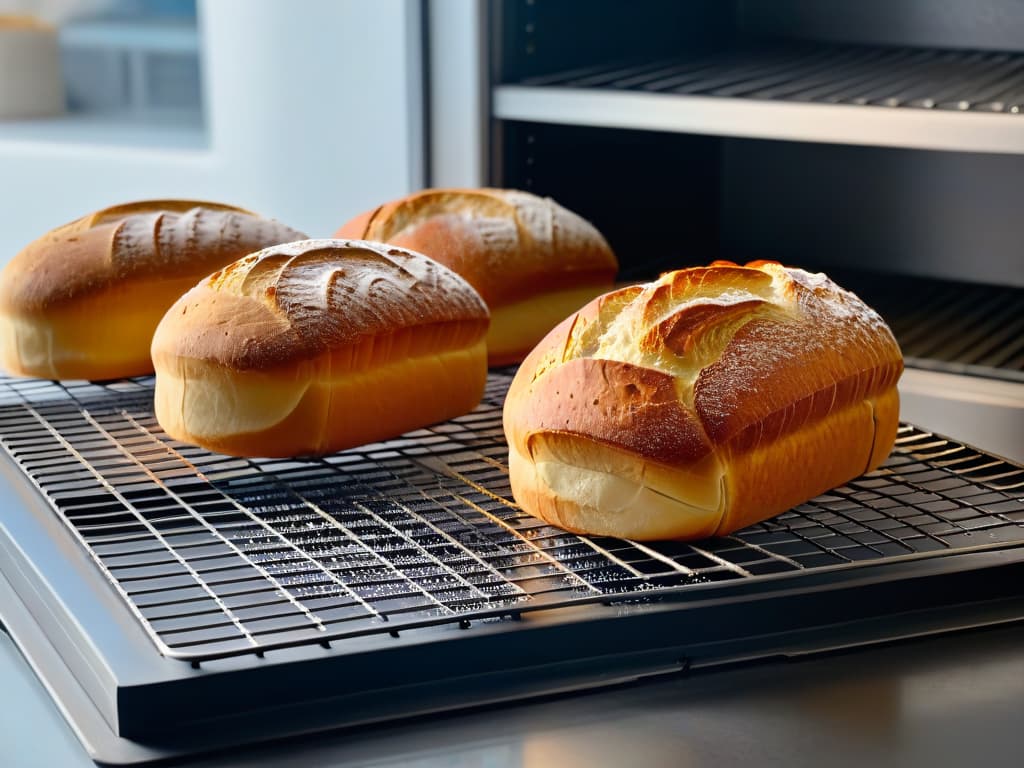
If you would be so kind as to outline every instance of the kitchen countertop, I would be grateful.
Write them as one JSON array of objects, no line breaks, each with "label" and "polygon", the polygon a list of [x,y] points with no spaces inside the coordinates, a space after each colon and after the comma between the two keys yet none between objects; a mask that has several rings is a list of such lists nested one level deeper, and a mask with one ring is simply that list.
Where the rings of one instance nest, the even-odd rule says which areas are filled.
[{"label": "kitchen countertop", "polygon": [[[1024,720],[1024,625],[1015,625],[789,662],[771,662],[628,685],[618,688],[285,741],[187,761],[188,766],[413,766],[417,768],[523,768],[593,766],[725,766],[755,763],[762,766],[872,766],[1019,765],[1020,733]],[[0,760],[6,768],[37,766],[73,768],[92,764],[40,684],[6,635],[0,635]]]}]

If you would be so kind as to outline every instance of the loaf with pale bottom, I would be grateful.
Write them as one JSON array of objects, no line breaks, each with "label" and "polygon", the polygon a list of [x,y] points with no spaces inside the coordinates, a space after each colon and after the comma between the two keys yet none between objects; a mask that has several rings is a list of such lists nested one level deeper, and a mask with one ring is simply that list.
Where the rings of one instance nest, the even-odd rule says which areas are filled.
[{"label": "loaf with pale bottom", "polygon": [[153,338],[152,356],[156,371],[155,414],[169,436],[226,454],[271,457],[323,454],[391,437],[469,412],[480,402],[486,381],[487,308],[473,289],[454,272],[419,254],[375,243],[332,240],[307,240],[266,249],[244,258],[201,281],[168,310]]},{"label": "loaf with pale bottom", "polygon": [[649,285],[624,288],[598,298],[557,326],[528,356],[513,379],[504,408],[504,427],[510,448],[509,467],[513,496],[525,511],[570,531],[637,539],[693,539],[726,534],[785,511],[878,466],[892,450],[898,425],[897,381],[902,371],[901,351],[883,320],[860,300],[821,275],[762,261],[743,266],[717,261],[709,267],[672,271]]}]

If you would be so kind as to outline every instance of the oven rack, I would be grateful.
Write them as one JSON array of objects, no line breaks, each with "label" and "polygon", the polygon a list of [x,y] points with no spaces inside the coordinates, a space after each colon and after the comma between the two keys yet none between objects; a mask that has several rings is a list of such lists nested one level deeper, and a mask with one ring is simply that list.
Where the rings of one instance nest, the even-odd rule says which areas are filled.
[{"label": "oven rack", "polygon": [[622,61],[497,84],[493,90],[494,116],[500,119],[758,138],[879,146],[1024,154],[1024,139],[1018,121],[1024,108],[1024,53],[780,42],[739,48],[700,57]]},{"label": "oven rack", "polygon": [[713,588],[1024,544],[1024,469],[909,426],[902,426],[895,451],[882,468],[776,518],[720,539],[689,544],[674,542],[643,543],[570,534],[524,514],[510,498],[500,408],[511,373],[491,373],[484,403],[472,414],[398,439],[313,460],[244,460],[214,454],[168,439],[152,416],[152,379],[96,384],[9,380],[0,381],[0,442],[99,569],[163,656],[195,663],[303,645],[331,647],[360,636],[397,636],[410,629],[516,619],[529,611],[625,600],[652,600]]},{"label": "oven rack", "polygon": [[967,374],[1024,383],[1024,288],[961,283],[895,274],[884,274],[832,269],[838,283],[858,294],[886,320],[900,344],[907,366],[958,374]]}]

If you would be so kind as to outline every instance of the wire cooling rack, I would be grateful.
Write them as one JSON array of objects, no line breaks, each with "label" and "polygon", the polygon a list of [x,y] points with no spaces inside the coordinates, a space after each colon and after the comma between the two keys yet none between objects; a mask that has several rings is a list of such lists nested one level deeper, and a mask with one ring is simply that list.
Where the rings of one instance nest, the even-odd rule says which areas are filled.
[{"label": "wire cooling rack", "polygon": [[512,374],[492,371],[483,404],[471,414],[397,439],[316,459],[248,460],[217,455],[167,438],[153,417],[151,378],[98,384],[0,379],[0,443],[80,542],[165,656],[197,661],[299,644],[344,642],[344,638],[449,623],[460,625],[589,601],[649,600],[691,588],[943,555],[1024,542],[1024,468],[906,425],[901,427],[896,447],[882,468],[775,518],[726,537],[693,543],[644,543],[571,534],[524,514],[511,499],[500,408]]}]

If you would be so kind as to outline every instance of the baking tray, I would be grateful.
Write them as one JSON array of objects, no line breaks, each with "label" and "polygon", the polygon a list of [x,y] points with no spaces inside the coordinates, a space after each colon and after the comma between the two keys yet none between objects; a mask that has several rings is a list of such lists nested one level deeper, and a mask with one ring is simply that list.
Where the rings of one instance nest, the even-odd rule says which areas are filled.
[{"label": "baking tray", "polygon": [[905,424],[884,467],[773,519],[724,537],[695,543],[648,543],[572,535],[524,514],[510,498],[500,409],[512,372],[491,372],[483,404],[471,414],[400,438],[316,459],[248,461],[214,454],[168,439],[152,415],[151,378],[102,383],[0,379],[0,443],[3,447],[0,616],[96,760],[134,763],[265,738],[602,685],[701,666],[799,654],[1019,619],[1024,613],[1024,468]]}]

